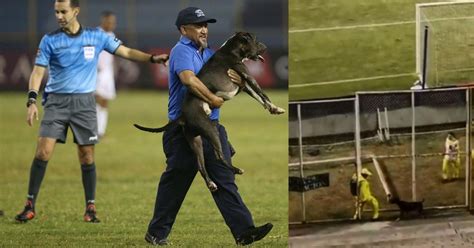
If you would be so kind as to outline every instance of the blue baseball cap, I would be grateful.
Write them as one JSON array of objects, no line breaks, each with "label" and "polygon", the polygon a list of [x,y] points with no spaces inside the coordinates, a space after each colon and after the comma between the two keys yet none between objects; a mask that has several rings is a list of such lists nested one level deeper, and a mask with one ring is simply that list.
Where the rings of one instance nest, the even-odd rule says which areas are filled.
[{"label": "blue baseball cap", "polygon": [[183,25],[197,23],[205,23],[203,22],[210,23],[215,23],[218,21],[215,19],[206,17],[204,13],[200,8],[194,7],[189,7],[184,9],[179,12],[175,23],[178,29]]}]

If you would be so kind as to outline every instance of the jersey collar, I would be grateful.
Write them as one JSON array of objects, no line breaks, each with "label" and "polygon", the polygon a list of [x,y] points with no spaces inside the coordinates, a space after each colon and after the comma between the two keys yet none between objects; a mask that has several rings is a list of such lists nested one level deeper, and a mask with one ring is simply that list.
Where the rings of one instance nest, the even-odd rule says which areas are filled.
[{"label": "jersey collar", "polygon": [[75,34],[71,34],[63,30],[62,28],[60,29],[61,31],[62,32],[69,36],[70,37],[76,37],[78,36],[82,33],[83,29],[81,24],[79,27],[79,29]]}]

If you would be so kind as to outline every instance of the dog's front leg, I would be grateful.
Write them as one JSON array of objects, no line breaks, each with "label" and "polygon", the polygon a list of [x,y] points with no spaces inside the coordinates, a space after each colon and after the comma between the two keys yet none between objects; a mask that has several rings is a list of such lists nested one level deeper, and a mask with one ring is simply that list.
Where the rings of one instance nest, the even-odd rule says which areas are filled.
[{"label": "dog's front leg", "polygon": [[285,113],[285,110],[276,106],[272,103],[265,100],[253,90],[248,83],[245,83],[245,87],[242,89],[253,98],[257,100],[260,104],[272,114],[280,114]]},{"label": "dog's front leg", "polygon": [[251,87],[246,83],[245,84],[243,90],[253,98],[259,102],[265,109],[267,109],[267,105],[266,104],[259,95],[255,93]]},{"label": "dog's front leg", "polygon": [[254,91],[255,92],[265,101],[267,102],[271,102],[271,100],[269,98],[263,91],[256,80],[251,76],[248,74],[244,72],[242,72],[243,76],[246,81]]},{"label": "dog's front leg", "polygon": [[255,96],[255,95],[259,97],[260,99],[260,103],[266,108],[264,109],[268,109],[271,114],[281,114],[286,113],[284,109],[277,106],[272,103],[269,98],[263,91],[260,87],[255,79],[251,76],[244,72],[241,72],[241,73],[243,77],[246,82],[245,87],[248,91],[245,92],[251,91],[250,92],[251,96],[258,100]]}]

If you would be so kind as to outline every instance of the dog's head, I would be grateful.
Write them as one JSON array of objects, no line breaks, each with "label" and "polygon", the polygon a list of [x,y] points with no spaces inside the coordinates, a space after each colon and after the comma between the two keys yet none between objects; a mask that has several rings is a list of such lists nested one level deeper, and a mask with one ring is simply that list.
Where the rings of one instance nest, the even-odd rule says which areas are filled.
[{"label": "dog's head", "polygon": [[263,54],[264,54],[266,50],[266,46],[262,43],[258,41],[255,35],[247,32],[237,32],[228,40],[224,44],[220,49],[230,49],[230,51],[238,56],[241,60],[250,59],[255,61],[258,60],[264,62]]},{"label": "dog's head", "polygon": [[399,203],[397,202],[401,202],[400,201],[399,197],[390,195],[388,198],[389,203],[394,204]]}]

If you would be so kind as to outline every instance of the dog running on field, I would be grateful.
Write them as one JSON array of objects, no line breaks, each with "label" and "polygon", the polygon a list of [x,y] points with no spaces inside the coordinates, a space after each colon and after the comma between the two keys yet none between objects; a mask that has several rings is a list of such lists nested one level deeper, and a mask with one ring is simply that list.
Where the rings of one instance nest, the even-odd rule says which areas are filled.
[{"label": "dog running on field", "polygon": [[400,215],[398,219],[396,220],[404,219],[407,215],[410,212],[414,212],[421,216],[422,214],[423,216],[423,206],[424,198],[422,201],[410,202],[400,200],[398,197],[391,197],[389,201],[390,203],[395,204],[399,207],[400,211]]},{"label": "dog running on field", "polygon": [[[283,114],[285,110],[274,105],[266,94],[262,90],[255,79],[250,75],[243,61],[247,59],[264,61],[262,54],[266,51],[266,46],[257,40],[255,35],[245,32],[238,32],[223,44],[223,45],[209,60],[200,71],[197,76],[211,92],[225,100],[229,100],[242,91],[244,91],[256,100],[267,110],[272,114]],[[204,179],[209,190],[213,192],[219,188],[210,178],[205,168],[202,141],[201,136],[210,142],[215,151],[216,158],[228,167],[236,174],[242,174],[243,170],[233,166],[226,161],[224,157],[218,131],[214,123],[210,120],[208,116],[211,112],[209,105],[201,99],[188,91],[183,101],[182,110],[182,114],[177,121],[183,128],[184,134],[191,148],[196,155],[198,164],[198,169]],[[233,69],[238,73],[242,80],[242,84],[238,85],[232,82],[227,73],[228,69]],[[134,124],[134,126],[141,130],[151,132],[163,132],[174,122],[170,122],[166,125],[159,128],[149,128]]]}]

